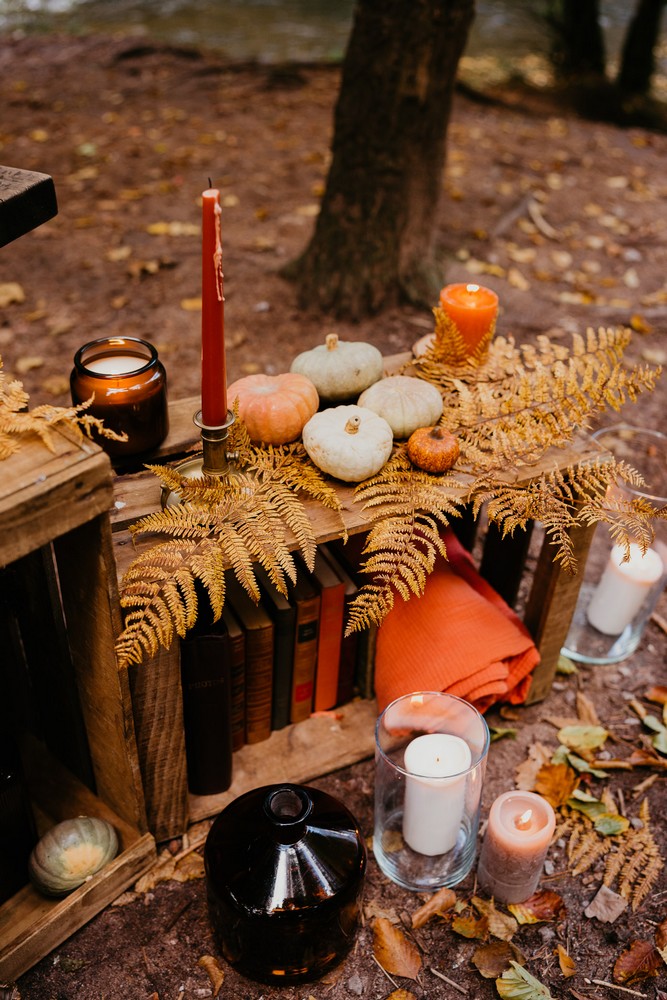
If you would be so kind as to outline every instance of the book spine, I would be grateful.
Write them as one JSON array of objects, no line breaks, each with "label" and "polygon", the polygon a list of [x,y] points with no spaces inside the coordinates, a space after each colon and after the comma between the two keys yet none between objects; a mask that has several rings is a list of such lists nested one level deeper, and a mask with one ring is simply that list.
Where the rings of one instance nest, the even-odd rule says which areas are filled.
[{"label": "book spine", "polygon": [[295,724],[308,718],[312,710],[317,652],[317,642],[320,601],[319,595],[298,602],[297,607],[296,635],[293,666],[291,710],[290,721]]},{"label": "book spine", "polygon": [[246,743],[250,744],[260,742],[268,738],[271,732],[273,659],[273,627],[267,627],[260,629],[250,629],[246,631]]},{"label": "book spine", "polygon": [[342,586],[334,588],[324,588],[320,593],[321,607],[318,631],[316,673],[313,706],[315,711],[325,711],[334,707],[337,702],[337,696],[343,625],[343,596]]},{"label": "book spine", "polygon": [[246,701],[245,684],[245,638],[243,632],[229,637],[231,666],[231,721],[232,751],[238,751],[245,743],[246,712],[245,705]]},{"label": "book spine", "polygon": [[231,680],[230,653],[228,637],[224,634],[193,637],[181,642],[181,674],[183,697],[183,717],[189,790],[195,794],[214,794],[227,790],[231,784],[232,770],[231,703]]}]

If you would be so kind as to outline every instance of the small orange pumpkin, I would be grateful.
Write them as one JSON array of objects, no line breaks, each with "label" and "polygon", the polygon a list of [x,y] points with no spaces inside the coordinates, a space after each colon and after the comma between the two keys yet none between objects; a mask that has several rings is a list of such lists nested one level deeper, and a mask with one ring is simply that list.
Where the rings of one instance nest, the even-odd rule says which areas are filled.
[{"label": "small orange pumpkin", "polygon": [[319,408],[319,396],[314,384],[304,375],[292,373],[284,373],[277,375],[254,374],[238,379],[228,387],[228,398],[232,405],[238,400],[238,416],[245,423],[252,442],[275,445],[287,444],[299,438],[305,424]]},{"label": "small orange pumpkin", "polygon": [[460,449],[456,437],[440,425],[435,426],[419,428],[412,433],[407,444],[407,453],[410,460],[417,467],[425,471],[433,473],[441,473],[446,471],[454,465],[460,455]]}]

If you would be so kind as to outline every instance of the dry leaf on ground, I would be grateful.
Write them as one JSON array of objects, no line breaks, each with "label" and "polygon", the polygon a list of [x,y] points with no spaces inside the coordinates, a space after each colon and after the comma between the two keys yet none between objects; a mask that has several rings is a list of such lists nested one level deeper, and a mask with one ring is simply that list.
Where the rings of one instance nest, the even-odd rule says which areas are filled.
[{"label": "dry leaf on ground", "polygon": [[225,974],[215,957],[208,955],[203,955],[198,960],[198,965],[205,969],[213,987],[213,996],[217,997],[224,982]]},{"label": "dry leaf on ground", "polygon": [[411,922],[414,929],[420,928],[425,925],[432,916],[441,916],[455,904],[457,898],[455,892],[445,886],[433,895],[420,907],[412,914]]},{"label": "dry leaf on ground", "polygon": [[605,885],[603,885],[584,912],[587,917],[592,918],[596,918],[602,922],[613,923],[628,906],[628,901]]},{"label": "dry leaf on ground", "polygon": [[576,966],[574,961],[563,947],[559,943],[557,946],[556,953],[558,956],[560,969],[564,977],[568,978],[576,974]]},{"label": "dry leaf on ground", "polygon": [[507,905],[519,924],[530,924],[560,920],[564,918],[566,914],[564,902],[560,895],[550,890],[540,890],[522,903]]},{"label": "dry leaf on ground", "polygon": [[546,987],[516,962],[512,961],[511,966],[496,982],[496,987],[499,994],[504,1000],[553,1000],[552,995]]},{"label": "dry leaf on ground", "polygon": [[507,969],[511,968],[511,962],[515,961],[522,966],[525,962],[525,957],[512,942],[501,940],[496,940],[479,946],[474,953],[471,960],[483,977],[488,978],[499,978]]},{"label": "dry leaf on ground", "polygon": [[618,958],[615,963],[613,973],[614,982],[621,984],[633,983],[657,975],[658,970],[663,966],[663,961],[659,951],[651,942],[635,940],[630,945]]},{"label": "dry leaf on ground", "polygon": [[488,901],[476,896],[471,899],[472,904],[481,916],[485,917],[488,923],[488,929],[491,935],[505,941],[510,941],[518,929],[517,921],[513,917],[498,910],[493,901]]},{"label": "dry leaf on ground", "polygon": [[421,957],[415,945],[410,942],[401,931],[384,918],[377,918],[373,925],[373,954],[378,962],[386,972],[407,978],[416,979],[421,967]]}]

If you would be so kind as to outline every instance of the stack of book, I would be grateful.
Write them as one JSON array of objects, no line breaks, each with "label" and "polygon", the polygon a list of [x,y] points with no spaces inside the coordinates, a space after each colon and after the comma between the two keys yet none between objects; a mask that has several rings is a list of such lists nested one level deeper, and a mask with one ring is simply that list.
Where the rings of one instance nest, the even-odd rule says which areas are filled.
[{"label": "stack of book", "polygon": [[355,551],[361,551],[358,543],[349,550],[334,542],[318,548],[312,573],[296,556],[297,575],[286,596],[280,593],[262,567],[254,567],[262,597],[256,605],[231,571],[227,573],[225,606],[221,619],[214,624],[199,624],[181,643],[181,667],[189,790],[196,794],[213,794],[226,790],[231,782],[232,752],[244,745],[266,740],[273,731],[306,719],[314,712],[328,711],[356,696],[373,697],[373,630],[344,636],[348,609],[357,592]]}]

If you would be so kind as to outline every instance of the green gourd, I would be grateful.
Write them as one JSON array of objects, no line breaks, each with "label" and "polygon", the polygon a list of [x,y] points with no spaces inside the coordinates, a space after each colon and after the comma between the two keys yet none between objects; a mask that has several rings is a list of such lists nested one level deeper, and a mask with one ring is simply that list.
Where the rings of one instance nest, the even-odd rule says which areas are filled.
[{"label": "green gourd", "polygon": [[29,861],[29,875],[32,882],[39,891],[48,896],[65,896],[91,878],[118,854],[118,838],[112,825],[104,819],[82,816],[76,818],[63,821],[50,829],[38,842],[31,853]]}]

